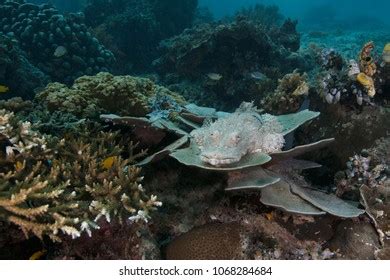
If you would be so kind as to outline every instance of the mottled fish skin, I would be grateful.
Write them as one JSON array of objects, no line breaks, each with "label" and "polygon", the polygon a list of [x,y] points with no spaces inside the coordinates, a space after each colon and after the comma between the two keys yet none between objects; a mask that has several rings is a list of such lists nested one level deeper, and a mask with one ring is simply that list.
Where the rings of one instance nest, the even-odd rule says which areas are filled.
[{"label": "mottled fish skin", "polygon": [[191,134],[193,140],[200,150],[200,159],[204,162],[213,166],[224,166],[238,162],[246,155],[259,152],[264,153],[271,153],[281,150],[285,143],[282,131],[282,127],[275,117],[267,114],[263,115],[259,115],[253,107],[249,107],[244,103],[236,112],[224,118],[219,119],[213,123],[207,124],[199,129],[195,129]]}]

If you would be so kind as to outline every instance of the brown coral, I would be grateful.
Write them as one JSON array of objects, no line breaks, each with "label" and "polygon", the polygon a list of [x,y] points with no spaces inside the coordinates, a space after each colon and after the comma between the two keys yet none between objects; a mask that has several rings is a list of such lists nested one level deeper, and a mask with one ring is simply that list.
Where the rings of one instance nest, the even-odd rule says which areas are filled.
[{"label": "brown coral", "polygon": [[360,53],[359,58],[360,68],[363,73],[372,78],[375,74],[377,69],[374,59],[371,54],[374,48],[375,47],[373,42],[367,42],[363,47]]},{"label": "brown coral", "polygon": [[157,94],[170,96],[177,100],[183,101],[180,97],[167,89],[157,85],[148,79],[129,76],[114,76],[108,73],[103,72],[93,76],[83,76],[76,80],[72,87],[68,88],[65,84],[55,83],[50,84],[41,92],[37,96],[38,101],[46,105],[50,112],[60,111],[74,114],[79,117],[96,117],[100,114],[105,113],[114,113],[139,117],[144,116],[150,112],[149,100]]},{"label": "brown coral", "polygon": [[224,224],[222,223],[211,223],[191,230],[176,239],[167,247],[166,254],[166,258],[170,260],[205,260],[210,259],[219,260],[223,259],[229,260],[242,258],[243,248],[243,241],[241,235],[242,227],[237,223]]},{"label": "brown coral", "polygon": [[297,112],[299,109],[304,99],[309,93],[309,86],[307,80],[308,78],[306,74],[301,74],[296,71],[286,75],[280,80],[277,88],[274,93],[269,94],[262,102],[262,106],[267,112],[275,114],[281,114]]}]

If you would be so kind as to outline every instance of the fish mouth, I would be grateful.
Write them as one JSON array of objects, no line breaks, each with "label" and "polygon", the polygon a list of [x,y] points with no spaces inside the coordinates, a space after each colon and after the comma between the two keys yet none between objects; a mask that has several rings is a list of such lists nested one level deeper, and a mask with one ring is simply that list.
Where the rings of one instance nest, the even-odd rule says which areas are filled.
[{"label": "fish mouth", "polygon": [[200,155],[202,162],[207,163],[213,166],[217,166],[217,167],[229,165],[237,162],[241,159],[237,157],[221,157],[206,155]]}]

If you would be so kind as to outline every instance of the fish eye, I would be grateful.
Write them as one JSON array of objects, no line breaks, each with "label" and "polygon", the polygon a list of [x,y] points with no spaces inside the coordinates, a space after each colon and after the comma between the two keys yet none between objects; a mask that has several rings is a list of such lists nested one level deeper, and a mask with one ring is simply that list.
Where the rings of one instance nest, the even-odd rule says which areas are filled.
[{"label": "fish eye", "polygon": [[231,134],[231,139],[236,142],[237,142],[242,138],[237,134],[233,134],[232,136]]}]

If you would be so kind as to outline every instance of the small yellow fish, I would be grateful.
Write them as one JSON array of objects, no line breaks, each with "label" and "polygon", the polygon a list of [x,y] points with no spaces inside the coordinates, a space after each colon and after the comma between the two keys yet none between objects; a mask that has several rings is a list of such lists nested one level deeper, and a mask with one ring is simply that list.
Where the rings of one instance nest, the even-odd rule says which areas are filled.
[{"label": "small yellow fish", "polygon": [[118,158],[118,156],[113,156],[106,158],[102,163],[102,167],[105,169],[111,169],[114,163]]},{"label": "small yellow fish", "polygon": [[45,249],[41,250],[36,252],[32,255],[31,256],[29,259],[30,260],[38,260],[42,258],[47,252]]},{"label": "small yellow fish", "polygon": [[20,171],[24,168],[24,164],[22,162],[18,161],[17,161],[15,165],[15,167],[16,171]]},{"label": "small yellow fish", "polygon": [[2,85],[0,85],[0,93],[7,93],[9,90],[10,89],[6,86]]},{"label": "small yellow fish", "polygon": [[265,215],[267,219],[267,220],[272,221],[273,221],[274,217],[273,212],[269,212],[271,213],[265,213]]}]

